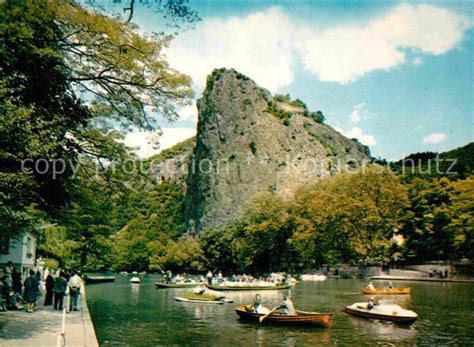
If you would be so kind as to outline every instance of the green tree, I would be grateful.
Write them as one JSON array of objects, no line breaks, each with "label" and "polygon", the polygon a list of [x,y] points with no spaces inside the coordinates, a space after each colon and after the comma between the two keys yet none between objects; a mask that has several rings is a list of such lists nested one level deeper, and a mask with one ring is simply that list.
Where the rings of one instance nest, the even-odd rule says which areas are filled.
[{"label": "green tree", "polygon": [[471,177],[465,180],[451,181],[447,178],[433,179],[414,178],[408,185],[408,189],[410,201],[410,206],[407,212],[406,222],[402,231],[406,241],[406,252],[409,259],[421,261],[426,260],[452,260],[464,257],[472,258],[474,215],[474,205],[472,201],[473,188],[472,187],[473,179]]},{"label": "green tree", "polygon": [[373,169],[367,169],[363,172],[342,174],[335,177],[320,181],[309,187],[300,190],[296,195],[295,202],[292,210],[295,216],[295,231],[290,241],[299,252],[306,262],[323,262],[333,264],[339,262],[349,262],[361,264],[376,264],[387,263],[391,261],[393,246],[392,237],[400,226],[400,220],[407,202],[406,192],[404,187],[396,176],[389,172],[378,167]]},{"label": "green tree", "polygon": [[[72,199],[78,184],[76,168],[86,171],[86,176],[92,176],[87,170],[91,160],[101,168],[105,183],[110,184],[103,161],[124,160],[126,153],[124,146],[117,142],[122,137],[112,126],[121,123],[124,127],[135,126],[151,129],[156,127],[156,114],[170,120],[176,118],[176,107],[186,104],[192,94],[189,78],[170,68],[161,52],[172,38],[167,35],[142,36],[136,26],[83,8],[73,1],[45,1],[11,0],[0,3],[0,112],[0,207],[3,233],[20,230],[14,226],[20,219],[13,219],[25,212],[25,207],[34,202],[51,212],[57,212]],[[47,170],[34,165],[42,160]],[[59,169],[53,167],[59,160],[63,161]],[[22,167],[24,159],[31,159]]]}]

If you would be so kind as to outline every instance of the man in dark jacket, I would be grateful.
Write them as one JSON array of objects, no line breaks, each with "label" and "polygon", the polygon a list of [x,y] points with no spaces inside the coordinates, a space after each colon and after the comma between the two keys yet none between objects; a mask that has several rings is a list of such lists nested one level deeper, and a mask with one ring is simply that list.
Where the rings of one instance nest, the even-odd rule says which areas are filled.
[{"label": "man in dark jacket", "polygon": [[45,280],[45,284],[46,294],[44,304],[45,306],[52,305],[53,303],[53,290],[55,281],[52,275],[49,273],[46,278]]},{"label": "man in dark jacket", "polygon": [[12,275],[11,274],[12,280],[12,288],[16,295],[21,294],[22,292],[22,284],[21,275],[19,271],[15,268],[13,268]]},{"label": "man in dark jacket", "polygon": [[24,285],[24,298],[27,303],[27,312],[32,313],[33,313],[39,293],[39,283],[37,279],[33,270],[30,270],[29,274],[30,276],[25,280]]},{"label": "man in dark jacket", "polygon": [[63,301],[64,295],[67,289],[67,281],[62,272],[62,270],[56,280],[55,278],[53,290],[54,294],[54,309],[57,310],[62,310],[63,308]]}]

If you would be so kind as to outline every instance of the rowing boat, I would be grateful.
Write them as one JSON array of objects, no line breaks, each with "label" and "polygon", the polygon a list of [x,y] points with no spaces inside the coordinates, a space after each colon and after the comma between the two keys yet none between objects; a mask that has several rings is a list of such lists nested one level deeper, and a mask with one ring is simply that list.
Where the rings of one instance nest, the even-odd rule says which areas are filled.
[{"label": "rowing boat", "polygon": [[377,305],[369,310],[366,303],[355,303],[355,304],[348,306],[342,310],[342,312],[361,317],[366,318],[380,320],[389,321],[397,323],[413,323],[418,317],[416,313],[410,310],[404,309],[398,305],[394,304],[385,304]]},{"label": "rowing boat", "polygon": [[272,290],[281,290],[290,288],[290,287],[289,283],[288,285],[280,285],[258,286],[250,286],[228,285],[208,285],[207,287],[210,289],[220,291],[251,291]]},{"label": "rowing boat", "polygon": [[88,284],[103,283],[107,282],[111,282],[115,281],[115,277],[113,276],[87,276],[86,274],[85,278],[85,282]]},{"label": "rowing boat", "polygon": [[215,304],[224,304],[225,302],[226,301],[220,300],[204,300],[194,299],[190,299],[183,297],[175,297],[175,300],[179,302],[196,303]]},{"label": "rowing boat", "polygon": [[409,287],[404,287],[406,288],[402,288],[382,289],[373,289],[365,288],[361,291],[365,294],[377,294],[381,295],[390,294],[390,295],[395,294],[410,294],[411,288]]},{"label": "rowing boat", "polygon": [[202,283],[169,283],[156,282],[155,284],[157,288],[190,288],[202,285]]},{"label": "rowing boat", "polygon": [[[297,315],[291,316],[279,313],[274,313],[268,316],[263,320],[262,324],[294,326],[317,327],[325,327],[329,328],[332,324],[332,314],[301,311],[297,310]],[[264,314],[254,313],[252,305],[247,305],[243,306],[236,307],[236,312],[241,319],[254,322],[260,322],[260,318],[264,316]]]}]

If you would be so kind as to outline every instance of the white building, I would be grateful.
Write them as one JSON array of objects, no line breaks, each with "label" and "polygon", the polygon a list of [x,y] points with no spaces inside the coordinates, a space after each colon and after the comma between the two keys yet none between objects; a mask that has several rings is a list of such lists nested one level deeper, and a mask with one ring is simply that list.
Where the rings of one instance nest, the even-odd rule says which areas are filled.
[{"label": "white building", "polygon": [[34,232],[24,232],[20,234],[12,237],[0,236],[0,265],[2,269],[8,261],[12,261],[14,265],[21,273],[23,278],[27,276],[29,270],[35,268],[37,234]]}]

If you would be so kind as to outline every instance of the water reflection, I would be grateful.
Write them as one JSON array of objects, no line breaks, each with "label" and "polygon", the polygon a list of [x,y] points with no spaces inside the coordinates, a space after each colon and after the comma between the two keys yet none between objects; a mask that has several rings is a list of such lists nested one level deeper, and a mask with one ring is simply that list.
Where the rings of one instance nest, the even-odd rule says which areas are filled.
[{"label": "water reflection", "polygon": [[133,305],[137,305],[139,301],[140,289],[140,284],[135,283],[131,283],[130,285],[131,291],[131,302]]},{"label": "water reflection", "polygon": [[[180,345],[267,346],[271,345],[298,346],[333,345],[473,345],[474,335],[471,324],[474,319],[474,285],[457,284],[406,283],[402,285],[413,287],[411,296],[376,296],[377,300],[394,300],[400,305],[411,309],[418,313],[419,319],[410,329],[387,322],[381,322],[349,316],[340,312],[342,308],[355,302],[366,302],[369,298],[358,291],[366,285],[366,281],[352,280],[328,280],[324,282],[299,283],[291,290],[296,309],[308,311],[333,312],[333,327],[329,329],[311,329],[264,326],[239,320],[235,312],[236,306],[253,303],[257,291],[239,292],[223,292],[235,303],[220,305],[205,305],[181,303],[174,300],[174,296],[180,296],[190,289],[155,289],[154,283],[157,279],[152,275],[144,277],[140,285],[130,285],[126,277],[118,275],[116,282],[87,286],[88,302],[98,337],[102,345],[107,341],[112,345],[148,346],[165,345]],[[278,305],[288,291],[261,291],[262,300],[268,308]]]},{"label": "water reflection", "polygon": [[356,317],[348,316],[348,322],[352,325],[351,329],[358,332],[360,335],[365,336],[372,340],[381,341],[388,341],[406,344],[415,344],[417,335],[417,331],[414,325],[411,326],[407,325],[398,325],[391,322],[372,320]]}]

